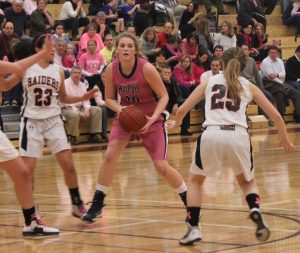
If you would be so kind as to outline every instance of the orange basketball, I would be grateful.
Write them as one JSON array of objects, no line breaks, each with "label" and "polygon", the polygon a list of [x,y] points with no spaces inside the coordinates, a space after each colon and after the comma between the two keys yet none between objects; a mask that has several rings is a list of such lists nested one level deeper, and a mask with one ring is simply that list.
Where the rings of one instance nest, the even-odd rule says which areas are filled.
[{"label": "orange basketball", "polygon": [[136,106],[127,106],[129,107],[125,107],[119,115],[119,122],[121,126],[125,131],[133,133],[137,133],[144,127],[147,122],[147,119],[142,110],[140,109]]}]

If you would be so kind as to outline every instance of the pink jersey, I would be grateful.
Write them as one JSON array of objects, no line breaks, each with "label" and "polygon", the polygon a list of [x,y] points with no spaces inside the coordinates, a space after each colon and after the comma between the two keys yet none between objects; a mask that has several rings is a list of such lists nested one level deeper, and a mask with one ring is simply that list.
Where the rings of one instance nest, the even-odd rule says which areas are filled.
[{"label": "pink jersey", "polygon": [[[137,105],[147,116],[152,116],[157,104],[157,98],[152,89],[146,80],[143,73],[143,68],[146,62],[148,61],[138,58],[136,65],[130,75],[126,77],[121,71],[119,61],[114,61],[112,64],[113,82],[116,87],[117,91],[121,98],[121,105],[125,106],[132,105]],[[146,133],[140,135],[142,141],[149,154],[153,160],[163,160],[167,159],[167,134],[164,127],[164,120],[161,115],[156,122],[150,126]],[[133,134],[123,131],[119,124],[118,119],[116,119],[113,124],[110,135],[110,141],[127,138]]]},{"label": "pink jersey", "polygon": [[112,63],[113,82],[115,85],[117,91],[121,98],[121,105],[125,106],[132,105],[138,106],[147,116],[152,116],[157,104],[157,98],[152,89],[149,85],[144,76],[143,72],[143,68],[147,61],[143,59],[138,58],[136,66],[135,66],[131,75],[127,77],[121,73],[120,64],[119,60]]}]

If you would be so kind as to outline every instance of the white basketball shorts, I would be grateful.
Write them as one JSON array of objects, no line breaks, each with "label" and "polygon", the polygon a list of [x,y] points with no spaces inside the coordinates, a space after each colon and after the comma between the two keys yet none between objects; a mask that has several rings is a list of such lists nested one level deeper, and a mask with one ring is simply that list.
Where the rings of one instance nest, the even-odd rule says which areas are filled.
[{"label": "white basketball shorts", "polygon": [[250,138],[246,128],[235,126],[235,129],[220,129],[220,126],[209,126],[199,137],[196,143],[192,163],[190,169],[191,174],[207,176],[216,178],[220,178],[223,163],[226,161],[226,165],[233,170],[236,176],[243,173],[246,181],[250,181],[254,178],[253,156]]},{"label": "white basketball shorts", "polygon": [[16,149],[13,146],[5,134],[1,131],[0,132],[0,162],[5,162],[11,160],[12,160],[18,157],[18,153]]},{"label": "white basketball shorts", "polygon": [[63,150],[72,149],[68,141],[67,137],[61,116],[59,115],[46,119],[38,120],[36,119],[22,118],[21,122],[19,144],[20,156],[34,157],[38,157],[42,156],[43,146],[44,148],[45,143],[53,155]]}]

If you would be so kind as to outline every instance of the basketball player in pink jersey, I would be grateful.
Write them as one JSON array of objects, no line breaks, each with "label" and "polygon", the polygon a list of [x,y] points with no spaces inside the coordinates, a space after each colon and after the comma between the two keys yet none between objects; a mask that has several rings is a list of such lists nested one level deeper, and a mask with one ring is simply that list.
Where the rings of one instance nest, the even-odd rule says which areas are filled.
[{"label": "basketball player in pink jersey", "polygon": [[[162,116],[168,101],[168,95],[160,76],[153,65],[139,57],[139,48],[138,43],[134,35],[127,33],[122,33],[116,40],[116,52],[119,59],[109,64],[105,72],[104,82],[105,84],[105,100],[109,108],[118,113],[126,106],[135,105],[139,107],[148,117],[148,121],[140,133],[140,137],[153,162],[156,169],[165,179],[170,186],[175,189],[180,196],[184,204],[186,204],[186,185],[182,177],[174,168],[170,166],[167,160],[167,134],[164,125],[164,120]],[[110,135],[109,142],[99,174],[98,181],[92,204],[87,213],[83,215],[82,220],[86,223],[91,223],[95,221],[97,216],[101,215],[104,199],[113,180],[117,159],[123,150],[130,141],[132,134],[124,131],[120,125],[117,117],[113,124]],[[117,103],[116,96],[117,92],[121,98],[121,102]]]},{"label": "basketball player in pink jersey", "polygon": [[[71,147],[68,141],[64,127],[63,121],[61,115],[61,109],[59,102],[70,104],[88,100],[98,91],[98,88],[93,89],[81,96],[69,96],[66,92],[64,84],[64,75],[59,65],[53,63],[54,47],[53,47],[50,54],[38,61],[25,72],[22,82],[24,91],[24,101],[21,111],[22,119],[21,117],[19,145],[20,154],[32,173],[32,179],[38,158],[42,155],[42,151],[45,143],[51,152],[56,158],[64,173],[65,182],[68,187],[72,203],[72,214],[76,217],[81,218],[82,214],[86,211],[83,205],[79,192],[77,177],[72,157]],[[43,35],[34,40],[34,47],[37,52],[41,51],[41,47],[46,35]]]},{"label": "basketball player in pink jersey", "polygon": [[[16,195],[23,212],[25,223],[23,230],[23,236],[48,235],[56,235],[60,232],[57,228],[46,227],[41,221],[36,214],[33,197],[32,183],[29,169],[22,159],[18,155],[18,153],[3,132],[0,130],[0,167],[7,171],[14,183]],[[50,36],[48,36],[44,45],[44,48],[38,53],[15,63],[12,63],[0,61],[0,91],[6,91],[11,89],[14,85],[18,84],[22,77],[23,71],[32,65],[37,61],[49,55],[53,46],[52,41]],[[8,74],[12,74],[8,77],[4,77]]]},{"label": "basketball player in pink jersey", "polygon": [[260,241],[266,241],[270,235],[270,231],[263,218],[260,209],[260,200],[259,191],[254,178],[253,154],[249,135],[247,131],[248,126],[246,117],[247,107],[252,100],[263,109],[275,124],[278,130],[282,147],[288,152],[293,152],[295,148],[288,138],[284,122],[281,116],[274,106],[267,99],[257,86],[251,83],[240,75],[246,65],[246,57],[241,49],[237,48],[230,48],[224,52],[223,58],[225,66],[224,74],[222,73],[210,77],[207,83],[201,83],[178,110],[176,115],[175,122],[168,122],[169,127],[179,126],[186,113],[192,109],[194,105],[205,98],[205,121],[202,125],[206,128],[198,138],[195,149],[192,163],[190,167],[189,187],[187,196],[188,208],[187,224],[188,228],[186,234],[178,241],[182,245],[190,245],[202,239],[200,227],[198,226],[202,201],[203,198],[201,189],[207,176],[217,178],[220,176],[223,163],[226,159],[228,167],[234,171],[237,181],[244,194],[245,198],[250,210],[250,218],[256,226],[256,238]]}]

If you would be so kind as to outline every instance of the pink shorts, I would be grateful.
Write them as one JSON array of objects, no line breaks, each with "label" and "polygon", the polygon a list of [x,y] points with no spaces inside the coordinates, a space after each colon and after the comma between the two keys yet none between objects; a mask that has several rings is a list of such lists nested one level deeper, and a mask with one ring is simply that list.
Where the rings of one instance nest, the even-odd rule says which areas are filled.
[{"label": "pink shorts", "polygon": [[[167,160],[167,154],[168,138],[167,133],[164,127],[164,122],[163,120],[159,120],[152,124],[148,130],[145,134],[140,134],[140,137],[142,141],[144,146],[149,154],[152,160]],[[109,137],[109,141],[111,141],[125,138],[130,136],[134,135],[123,130],[119,124],[118,120],[114,120]]]}]

